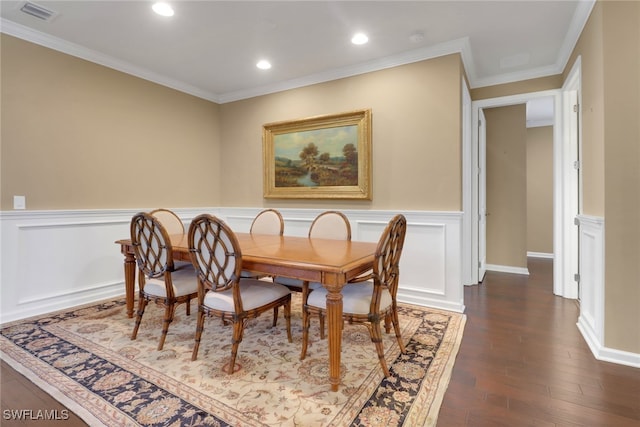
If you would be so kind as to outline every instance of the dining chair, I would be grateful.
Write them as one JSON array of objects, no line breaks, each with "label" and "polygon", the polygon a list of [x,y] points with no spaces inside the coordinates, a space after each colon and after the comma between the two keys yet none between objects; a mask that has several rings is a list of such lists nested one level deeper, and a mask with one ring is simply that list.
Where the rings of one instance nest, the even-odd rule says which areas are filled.
[{"label": "dining chair", "polygon": [[139,298],[137,314],[134,329],[131,336],[132,341],[136,339],[139,327],[147,304],[152,301],[165,307],[161,338],[157,349],[162,351],[170,323],[173,321],[176,306],[182,303],[186,303],[186,314],[190,316],[190,300],[197,298],[197,277],[193,266],[188,264],[178,267],[174,265],[171,242],[167,231],[158,218],[148,213],[142,212],[133,216],[130,226],[130,233],[139,272],[138,276],[139,284]]},{"label": "dining chair", "polygon": [[[157,218],[167,231],[169,235],[185,234],[185,230],[184,225],[182,221],[176,213],[168,209],[160,208],[160,209],[151,210],[150,214]],[[175,266],[180,268],[185,267],[191,267],[191,263],[180,260],[174,260]]]},{"label": "dining chair", "polygon": [[178,234],[184,234],[185,232],[184,224],[177,214],[170,210],[162,208],[150,211],[150,214],[158,219],[164,227],[169,235]]},{"label": "dining chair", "polygon": [[[265,209],[257,214],[253,220],[250,229],[250,234],[261,234],[278,235],[282,236],[284,231],[284,221],[280,212],[274,209]],[[242,270],[241,277],[246,278],[258,278],[263,276],[247,270]]]},{"label": "dining chair", "polygon": [[[372,273],[361,278],[361,283],[349,282],[342,289],[343,320],[352,323],[364,324],[368,328],[372,341],[376,347],[380,364],[386,377],[390,375],[384,356],[381,328],[380,324],[384,319],[386,332],[390,333],[390,324],[392,324],[401,353],[406,351],[403,343],[399,326],[396,296],[398,288],[399,270],[399,264],[406,233],[406,218],[402,215],[396,215],[387,225],[380,238],[376,250]],[[320,288],[310,293],[307,303],[303,307],[303,341],[300,359],[304,359],[306,355],[309,331],[309,315],[316,313],[324,316],[326,309],[326,300],[327,292],[325,288]]]},{"label": "dining chair", "polygon": [[[321,238],[351,241],[351,228],[349,220],[342,212],[331,210],[320,213],[314,220],[309,229],[308,238]],[[321,283],[315,282],[311,282],[280,276],[274,277],[274,283],[283,284],[293,291],[302,292],[302,305],[306,304],[307,298],[310,292],[316,289],[323,287]],[[321,313],[320,318],[320,330],[321,338],[324,339],[324,317]]]},{"label": "dining chair", "polygon": [[196,360],[204,327],[205,316],[219,317],[225,322],[233,323],[231,358],[226,373],[233,374],[239,345],[242,340],[246,321],[283,305],[286,322],[288,341],[292,343],[290,314],[291,310],[291,291],[284,286],[251,278],[240,278],[242,256],[239,244],[235,234],[222,220],[208,214],[203,214],[194,218],[189,228],[188,239],[191,259],[198,273],[198,315],[194,349],[192,355],[192,360]]}]

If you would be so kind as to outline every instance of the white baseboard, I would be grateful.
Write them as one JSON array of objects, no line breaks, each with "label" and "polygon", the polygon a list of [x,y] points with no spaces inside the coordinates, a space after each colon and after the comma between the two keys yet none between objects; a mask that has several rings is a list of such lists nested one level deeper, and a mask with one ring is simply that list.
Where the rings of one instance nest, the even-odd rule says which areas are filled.
[{"label": "white baseboard", "polygon": [[528,251],[527,253],[527,257],[540,258],[550,259],[554,259],[554,254],[552,253],[548,253],[538,252]]},{"label": "white baseboard", "polygon": [[498,265],[490,264],[486,264],[486,270],[490,271],[507,273],[525,275],[529,275],[529,271],[528,268],[509,266]]},{"label": "white baseboard", "polygon": [[583,337],[587,343],[592,353],[597,360],[628,366],[636,368],[640,368],[640,354],[604,347],[597,338],[597,334],[590,326],[590,322],[585,321],[584,316],[580,316],[577,326]]}]

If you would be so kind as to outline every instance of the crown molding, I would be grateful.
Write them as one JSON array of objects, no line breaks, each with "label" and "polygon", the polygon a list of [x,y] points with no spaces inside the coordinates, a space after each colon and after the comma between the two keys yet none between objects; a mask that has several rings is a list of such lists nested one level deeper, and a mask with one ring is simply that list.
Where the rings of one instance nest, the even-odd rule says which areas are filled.
[{"label": "crown molding", "polygon": [[165,86],[194,96],[215,102],[217,102],[217,98],[215,94],[203,90],[152,71],[95,51],[86,47],[57,38],[16,23],[12,21],[0,18],[0,32],[85,60]]},{"label": "crown molding", "polygon": [[3,18],[0,21],[0,32],[101,65],[210,101],[221,104],[345,78],[435,58],[455,53],[460,53],[470,88],[476,88],[502,84],[559,74],[563,72],[566,65],[595,3],[595,0],[581,0],[577,8],[555,64],[550,66],[493,76],[486,78],[478,78],[468,37],[458,39],[432,46],[328,71],[272,84],[248,89],[223,93],[213,93],[118,59],[29,28]]},{"label": "crown molding", "polygon": [[563,72],[582,32],[595,5],[596,0],[580,0],[568,29],[567,34],[561,47],[556,64],[557,69]]},{"label": "crown molding", "polygon": [[480,79],[474,79],[470,77],[470,83],[471,88],[476,88],[509,83],[561,74],[563,73],[565,68],[586,23],[597,0],[580,0],[568,29],[564,40],[562,44],[555,64],[549,66],[509,73],[502,74]]},{"label": "crown molding", "polygon": [[414,50],[381,58],[367,62],[314,74],[269,85],[221,94],[219,96],[219,103],[225,103],[283,91],[340,79],[373,72],[443,56],[455,53],[460,53],[465,63],[465,68],[472,66],[469,40],[465,37],[426,48]]}]

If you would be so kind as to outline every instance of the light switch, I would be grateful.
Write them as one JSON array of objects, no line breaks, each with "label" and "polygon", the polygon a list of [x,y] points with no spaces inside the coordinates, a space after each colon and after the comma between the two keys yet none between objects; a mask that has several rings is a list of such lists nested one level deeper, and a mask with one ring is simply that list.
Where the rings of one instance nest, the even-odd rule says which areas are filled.
[{"label": "light switch", "polygon": [[26,197],[24,196],[14,196],[14,202],[13,200],[14,208],[15,209],[26,209]]}]

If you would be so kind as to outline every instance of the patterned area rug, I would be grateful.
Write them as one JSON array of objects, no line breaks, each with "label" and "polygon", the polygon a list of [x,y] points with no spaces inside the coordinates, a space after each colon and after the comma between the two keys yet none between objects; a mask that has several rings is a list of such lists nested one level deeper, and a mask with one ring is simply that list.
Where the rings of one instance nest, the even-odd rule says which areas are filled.
[{"label": "patterned area rug", "polygon": [[156,350],[161,329],[163,308],[148,306],[136,341],[129,340],[134,321],[126,317],[124,300],[111,301],[3,325],[0,338],[1,358],[93,426],[151,425],[156,426],[337,426],[435,426],[442,398],[447,387],[464,328],[465,316],[457,313],[400,304],[400,321],[407,352],[401,355],[394,334],[383,334],[387,362],[393,375],[385,379],[365,326],[345,324],[341,360],[341,384],[338,392],[331,392],[328,377],[327,340],[319,340],[318,318],[312,318],[307,358],[300,362],[301,334],[300,297],[295,293],[292,314],[293,344],[287,341],[282,313],[275,328],[271,328],[272,316],[267,314],[248,322],[236,362],[241,368],[231,376],[221,370],[229,360],[232,326],[222,325],[219,319],[207,318],[197,361],[191,361],[196,319],[194,302],[191,316],[185,315],[185,305],[179,306],[162,351]]}]

